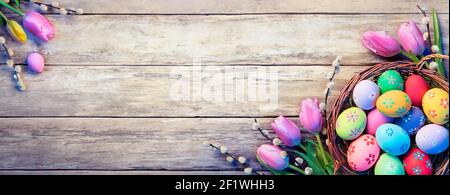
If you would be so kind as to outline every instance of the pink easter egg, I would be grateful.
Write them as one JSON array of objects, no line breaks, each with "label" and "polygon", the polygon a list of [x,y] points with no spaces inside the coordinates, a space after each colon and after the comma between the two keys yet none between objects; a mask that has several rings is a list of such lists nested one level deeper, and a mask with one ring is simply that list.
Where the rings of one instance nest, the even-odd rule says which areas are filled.
[{"label": "pink easter egg", "polygon": [[382,114],[379,110],[375,108],[369,112],[367,119],[367,126],[366,133],[373,135],[375,135],[377,128],[383,124],[387,123],[391,123],[395,120]]},{"label": "pink easter egg", "polygon": [[350,144],[347,153],[347,161],[351,169],[358,172],[362,172],[367,170],[376,164],[380,153],[380,149],[374,136],[366,134],[361,136]]},{"label": "pink easter egg", "polygon": [[39,73],[43,72],[44,68],[44,58],[38,53],[32,53],[28,55],[27,59],[27,63],[28,67],[31,71]]}]

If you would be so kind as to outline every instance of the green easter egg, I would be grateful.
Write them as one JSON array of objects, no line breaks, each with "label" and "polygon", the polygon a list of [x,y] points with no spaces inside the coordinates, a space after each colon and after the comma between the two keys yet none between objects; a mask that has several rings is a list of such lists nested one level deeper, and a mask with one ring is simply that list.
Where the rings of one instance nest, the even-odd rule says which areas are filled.
[{"label": "green easter egg", "polygon": [[403,91],[404,89],[404,82],[402,76],[397,71],[393,70],[389,70],[385,72],[378,78],[378,85],[380,88],[381,93],[384,93],[391,90],[399,90]]},{"label": "green easter egg", "polygon": [[341,138],[345,140],[353,140],[360,136],[363,132],[366,126],[367,118],[365,112],[361,109],[357,107],[351,107],[342,112],[339,116],[336,122],[336,129],[337,135]]},{"label": "green easter egg", "polygon": [[379,158],[375,166],[375,175],[405,175],[405,171],[402,162],[395,156],[391,155],[387,153],[383,153]]}]

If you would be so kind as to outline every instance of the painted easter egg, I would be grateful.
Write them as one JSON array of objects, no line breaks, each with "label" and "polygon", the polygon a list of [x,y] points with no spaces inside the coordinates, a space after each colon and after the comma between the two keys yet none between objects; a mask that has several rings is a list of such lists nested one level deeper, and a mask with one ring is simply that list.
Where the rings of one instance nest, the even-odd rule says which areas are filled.
[{"label": "painted easter egg", "polygon": [[395,124],[396,124],[403,128],[409,135],[413,135],[425,124],[426,120],[426,118],[424,114],[420,108],[413,106],[407,114],[402,117],[395,120]]},{"label": "painted easter egg", "polygon": [[377,144],[376,140],[374,136],[367,134],[365,134],[360,137],[352,142],[349,147],[347,153],[347,161],[349,166],[352,170],[360,172],[365,171],[371,168],[376,162],[379,156],[380,150],[379,146]]},{"label": "painted easter egg", "polygon": [[378,85],[382,94],[392,90],[404,90],[404,82],[402,76],[397,71],[393,70],[387,70],[389,71],[385,71],[383,74],[382,73],[378,79]]},{"label": "painted easter egg", "polygon": [[393,124],[388,123],[382,125],[377,129],[376,134],[375,136],[378,144],[383,151],[392,155],[397,156],[401,155],[405,153],[409,150],[410,146],[410,138],[407,132],[400,127],[400,126]]},{"label": "painted easter egg", "polygon": [[379,88],[377,84],[372,81],[368,80],[361,80],[355,87],[353,91],[353,99],[356,105],[360,108],[364,110],[369,110],[375,107],[376,101],[380,94]]},{"label": "painted easter egg", "polygon": [[376,105],[377,109],[383,114],[389,117],[395,118],[404,116],[410,109],[411,107],[411,101],[409,97],[405,92],[397,90],[391,90],[381,95],[378,99]]},{"label": "painted easter egg", "polygon": [[370,111],[367,116],[367,126],[366,131],[368,134],[375,135],[377,128],[383,124],[387,123],[391,123],[394,122],[394,119],[386,116],[377,110],[379,109],[374,109]]},{"label": "painted easter egg", "polygon": [[415,138],[416,144],[422,151],[428,154],[438,154],[444,151],[448,148],[449,144],[449,134],[448,129],[442,126],[434,124],[428,124],[421,128],[417,133]]},{"label": "painted easter egg", "polygon": [[403,165],[405,170],[408,175],[432,175],[433,171],[433,166],[431,161],[427,154],[426,154],[418,148],[414,148],[404,157],[403,161]]},{"label": "painted easter egg", "polygon": [[375,175],[405,175],[405,171],[402,163],[400,159],[395,156],[391,155],[387,153],[383,153],[385,154],[380,155],[379,159],[376,164],[375,166],[375,170],[374,171]]},{"label": "painted easter egg", "polygon": [[412,105],[418,107],[422,108],[422,100],[425,93],[429,90],[429,86],[425,79],[422,77],[418,75],[412,75],[407,78],[407,79],[405,83],[405,91],[411,99]]},{"label": "painted easter egg", "polygon": [[351,107],[342,112],[339,116],[336,123],[336,129],[337,135],[341,138],[345,140],[351,140],[355,139],[362,134],[366,126],[366,116],[365,112],[361,109],[357,107]]},{"label": "painted easter egg", "polygon": [[442,89],[438,88],[435,88],[428,90],[423,97],[422,103],[422,107],[424,112],[427,117],[432,123],[439,124],[441,125],[449,122],[449,96],[448,92],[447,92]]}]

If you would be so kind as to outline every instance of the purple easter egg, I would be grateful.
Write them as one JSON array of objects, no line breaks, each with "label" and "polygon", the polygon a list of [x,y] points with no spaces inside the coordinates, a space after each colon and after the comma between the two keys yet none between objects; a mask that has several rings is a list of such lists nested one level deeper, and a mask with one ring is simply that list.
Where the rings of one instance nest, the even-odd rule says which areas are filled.
[{"label": "purple easter egg", "polygon": [[366,131],[368,134],[375,135],[377,128],[382,125],[386,123],[391,123],[395,120],[392,118],[388,117],[384,115],[379,111],[375,108],[369,112],[367,119],[367,127]]},{"label": "purple easter egg", "polygon": [[417,133],[415,138],[417,146],[424,152],[428,154],[438,154],[444,151],[448,148],[449,144],[449,134],[448,129],[442,126],[434,124],[430,124],[421,128]]},{"label": "purple easter egg", "polygon": [[380,91],[378,85],[372,81],[368,80],[361,80],[355,87],[353,91],[353,99],[356,105],[360,108],[364,110],[370,110],[375,107],[377,98],[379,97],[380,93]]},{"label": "purple easter egg", "polygon": [[425,124],[426,120],[426,118],[424,114],[420,108],[416,107],[413,106],[407,114],[402,117],[395,120],[395,124],[399,125],[400,126],[406,131],[407,131],[409,135],[413,135]]},{"label": "purple easter egg", "polygon": [[38,53],[32,53],[28,55],[27,59],[27,63],[28,67],[31,71],[39,73],[43,72],[44,68],[44,58]]}]

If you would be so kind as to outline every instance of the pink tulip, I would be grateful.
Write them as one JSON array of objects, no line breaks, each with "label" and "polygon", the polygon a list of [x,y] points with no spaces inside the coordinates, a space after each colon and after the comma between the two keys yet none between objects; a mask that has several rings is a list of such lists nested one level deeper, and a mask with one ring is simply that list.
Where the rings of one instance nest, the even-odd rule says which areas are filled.
[{"label": "pink tulip", "polygon": [[383,57],[391,57],[396,55],[400,53],[400,47],[396,40],[390,36],[384,31],[380,31],[376,32],[372,31],[368,31],[364,33],[361,41],[364,46],[371,51],[376,54]]},{"label": "pink tulip", "polygon": [[31,53],[27,58],[27,65],[30,70],[34,72],[39,73],[43,72],[44,68],[44,58],[38,53]]},{"label": "pink tulip", "polygon": [[303,126],[305,129],[314,134],[316,134],[322,131],[323,125],[323,118],[319,105],[320,104],[317,98],[313,98],[309,99],[306,99],[301,102],[301,110],[299,116],[300,122]]},{"label": "pink tulip", "polygon": [[257,148],[257,158],[265,165],[269,167],[274,170],[282,170],[288,167],[289,163],[289,160],[286,154],[282,154],[285,153],[278,147],[273,145],[265,144],[264,144]]},{"label": "pink tulip", "polygon": [[295,125],[292,121],[282,116],[280,116],[275,119],[275,121],[271,123],[272,128],[283,143],[290,147],[295,146],[300,144],[301,136],[300,130],[299,129],[296,124]]},{"label": "pink tulip", "polygon": [[23,21],[23,24],[25,28],[26,29],[34,35],[46,42],[54,38],[55,34],[55,31],[53,26],[44,16],[39,13],[35,11],[30,11],[25,14]]},{"label": "pink tulip", "polygon": [[423,54],[423,53],[426,48],[426,43],[423,37],[423,34],[415,23],[411,21],[407,23],[403,23],[398,30],[397,33],[404,51],[409,52],[415,55],[419,55]]}]

